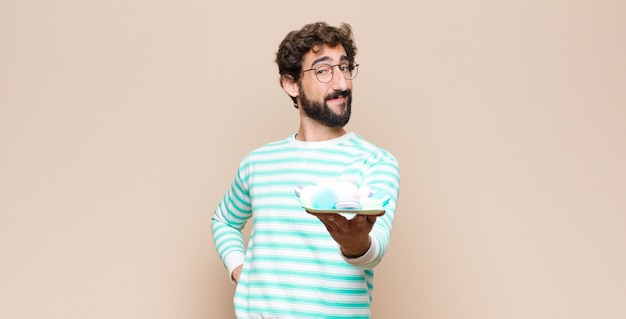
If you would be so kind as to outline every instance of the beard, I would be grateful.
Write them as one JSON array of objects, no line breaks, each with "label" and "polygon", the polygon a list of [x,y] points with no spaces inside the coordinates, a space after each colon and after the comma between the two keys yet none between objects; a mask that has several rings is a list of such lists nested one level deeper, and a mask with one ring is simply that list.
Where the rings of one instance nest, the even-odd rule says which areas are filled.
[{"label": "beard", "polygon": [[[301,101],[301,105],[304,112],[307,116],[315,121],[328,127],[344,127],[349,121],[351,114],[351,103],[352,99],[351,90],[349,90],[334,92],[324,97],[323,103],[316,101],[308,100],[301,86],[299,94]],[[344,112],[340,114],[333,112],[328,106],[327,101],[335,98],[342,97],[346,97],[346,101],[344,104]]]}]

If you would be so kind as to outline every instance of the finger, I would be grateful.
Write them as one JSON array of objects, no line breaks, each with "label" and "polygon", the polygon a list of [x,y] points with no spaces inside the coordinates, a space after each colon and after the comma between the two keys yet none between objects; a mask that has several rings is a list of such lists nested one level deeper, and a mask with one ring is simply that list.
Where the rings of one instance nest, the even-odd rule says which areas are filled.
[{"label": "finger", "polygon": [[335,225],[337,225],[345,222],[346,220],[347,219],[343,216],[335,214],[328,214],[325,217],[323,222],[328,223]]},{"label": "finger", "polygon": [[362,223],[369,222],[367,223],[374,224],[377,218],[377,216],[373,215],[357,215],[356,218],[357,222]]},{"label": "finger", "polygon": [[367,221],[367,216],[363,215],[357,215],[355,218],[358,223],[362,223]]},{"label": "finger", "polygon": [[374,224],[376,222],[377,218],[377,216],[367,216],[367,219],[370,223]]}]

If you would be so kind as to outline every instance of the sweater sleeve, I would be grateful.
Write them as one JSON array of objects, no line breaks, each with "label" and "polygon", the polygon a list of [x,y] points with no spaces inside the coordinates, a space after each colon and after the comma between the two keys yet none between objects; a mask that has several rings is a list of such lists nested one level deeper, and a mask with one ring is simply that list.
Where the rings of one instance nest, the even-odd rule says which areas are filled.
[{"label": "sweater sleeve", "polygon": [[245,170],[240,167],[236,176],[230,187],[218,205],[213,215],[211,224],[213,239],[216,249],[225,267],[228,271],[229,279],[233,270],[244,262],[245,252],[245,245],[242,231],[245,226],[247,221],[252,215],[249,192],[242,174]]},{"label": "sweater sleeve", "polygon": [[382,193],[389,197],[388,203],[384,206],[385,214],[378,217],[370,233],[371,245],[369,250],[362,256],[355,258],[347,258],[341,254],[345,261],[354,266],[364,269],[371,269],[380,263],[389,246],[391,231],[396,209],[399,194],[400,178],[399,165],[396,159],[389,153],[385,151],[374,153],[363,168],[363,176],[362,183],[371,187],[373,191]]}]

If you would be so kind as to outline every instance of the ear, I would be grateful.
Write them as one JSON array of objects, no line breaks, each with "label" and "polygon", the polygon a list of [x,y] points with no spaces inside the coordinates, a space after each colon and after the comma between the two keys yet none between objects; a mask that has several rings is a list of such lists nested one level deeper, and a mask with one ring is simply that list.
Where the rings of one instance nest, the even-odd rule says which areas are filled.
[{"label": "ear", "polygon": [[297,97],[299,94],[299,86],[297,82],[295,81],[291,75],[283,75],[281,78],[281,84],[286,93],[293,98]]}]

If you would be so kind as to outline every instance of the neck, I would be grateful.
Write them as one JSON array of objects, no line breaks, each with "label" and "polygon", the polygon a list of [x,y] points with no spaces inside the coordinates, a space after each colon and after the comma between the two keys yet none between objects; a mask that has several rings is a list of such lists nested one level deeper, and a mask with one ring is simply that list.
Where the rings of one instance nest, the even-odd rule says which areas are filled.
[{"label": "neck", "polygon": [[328,127],[321,125],[315,125],[311,126],[307,125],[302,125],[305,123],[301,123],[298,131],[296,137],[297,140],[308,142],[316,142],[330,140],[342,136],[347,133],[343,127]]}]

